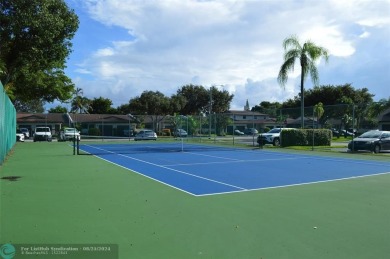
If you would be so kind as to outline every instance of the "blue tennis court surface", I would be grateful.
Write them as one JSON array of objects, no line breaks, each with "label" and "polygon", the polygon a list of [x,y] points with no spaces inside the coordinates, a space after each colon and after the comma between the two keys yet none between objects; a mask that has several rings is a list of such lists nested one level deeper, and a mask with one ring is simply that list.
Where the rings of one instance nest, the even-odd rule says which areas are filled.
[{"label": "blue tennis court surface", "polygon": [[259,150],[252,150],[232,149],[198,145],[163,144],[139,143],[135,144],[86,144],[80,145],[80,149],[107,161],[138,173],[172,187],[193,195],[198,196],[256,190],[314,183],[377,175],[390,173],[390,163],[340,158],[333,158],[299,154],[289,154]]}]

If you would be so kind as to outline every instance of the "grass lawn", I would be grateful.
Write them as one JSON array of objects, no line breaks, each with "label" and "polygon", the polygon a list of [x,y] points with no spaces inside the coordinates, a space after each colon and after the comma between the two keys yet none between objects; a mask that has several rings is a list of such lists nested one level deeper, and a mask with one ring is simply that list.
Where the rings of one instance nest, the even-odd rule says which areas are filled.
[{"label": "grass lawn", "polygon": [[[0,226],[0,244],[118,244],[120,258],[300,258],[333,258],[388,258],[390,254],[390,174],[340,181],[283,188],[200,197],[192,196],[92,156],[73,156],[69,143],[26,142],[17,144],[11,155],[0,168],[0,178],[12,176],[21,177],[14,181],[0,179]],[[362,158],[369,159],[369,155]]]}]

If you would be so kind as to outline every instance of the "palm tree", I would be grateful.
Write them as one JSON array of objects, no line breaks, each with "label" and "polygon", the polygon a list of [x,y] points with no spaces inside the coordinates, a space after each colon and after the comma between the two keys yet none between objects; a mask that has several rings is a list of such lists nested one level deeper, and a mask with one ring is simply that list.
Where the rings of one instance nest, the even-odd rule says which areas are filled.
[{"label": "palm tree", "polygon": [[77,113],[89,113],[88,111],[90,108],[90,102],[91,102],[88,98],[81,96],[77,96],[72,100],[71,107],[71,111]]},{"label": "palm tree", "polygon": [[314,106],[314,112],[315,116],[317,119],[317,128],[319,128],[320,124],[320,118],[323,116],[324,112],[323,104],[324,103],[320,102]]},{"label": "palm tree", "polygon": [[74,92],[74,97],[71,102],[71,112],[82,113],[88,113],[88,109],[89,111],[91,101],[87,98],[82,96],[83,94],[83,90],[80,88],[76,88],[76,89]]},{"label": "palm tree", "polygon": [[312,42],[310,40],[306,42],[301,46],[297,37],[293,35],[283,41],[283,46],[285,51],[284,58],[284,62],[281,67],[279,73],[277,80],[280,85],[284,87],[288,79],[288,72],[294,69],[295,60],[298,59],[300,60],[301,70],[301,89],[300,93],[301,101],[301,127],[304,128],[304,81],[307,77],[309,73],[314,85],[318,85],[319,78],[318,73],[315,62],[320,58],[324,56],[326,63],[328,60],[328,50],[322,47],[316,45]]}]

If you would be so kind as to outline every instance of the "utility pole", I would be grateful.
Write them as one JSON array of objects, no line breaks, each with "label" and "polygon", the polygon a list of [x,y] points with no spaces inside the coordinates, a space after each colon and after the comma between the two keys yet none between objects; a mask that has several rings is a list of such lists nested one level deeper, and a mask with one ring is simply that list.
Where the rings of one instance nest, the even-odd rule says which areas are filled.
[{"label": "utility pole", "polygon": [[211,118],[212,114],[211,116],[212,108],[212,86],[210,89],[210,93],[209,108],[209,137],[211,140]]}]

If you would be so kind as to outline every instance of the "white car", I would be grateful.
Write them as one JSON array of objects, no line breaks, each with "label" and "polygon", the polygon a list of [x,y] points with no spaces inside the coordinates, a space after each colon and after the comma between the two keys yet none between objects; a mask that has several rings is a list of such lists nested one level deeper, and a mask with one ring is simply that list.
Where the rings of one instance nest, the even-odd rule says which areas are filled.
[{"label": "white car", "polygon": [[258,134],[258,130],[254,128],[248,128],[244,130],[244,134],[247,135],[254,135]]},{"label": "white car", "polygon": [[268,144],[272,144],[275,146],[279,146],[281,141],[280,134],[282,130],[290,129],[291,130],[293,128],[274,128],[266,133],[260,134],[257,139],[257,143],[261,144],[259,145]]},{"label": "white car", "polygon": [[24,135],[25,139],[29,139],[30,137],[29,130],[26,128],[20,128],[20,130]]},{"label": "white car", "polygon": [[25,138],[25,137],[22,131],[18,129],[16,131],[16,141],[24,142]]},{"label": "white car", "polygon": [[175,137],[187,137],[188,135],[188,134],[185,130],[181,129],[177,129],[174,134]]},{"label": "white car", "polygon": [[157,140],[157,135],[154,131],[150,130],[141,130],[135,135],[134,139],[135,141],[142,140]]},{"label": "white car", "polygon": [[65,141],[72,140],[74,139],[79,141],[81,140],[80,133],[76,128],[65,128],[64,130],[60,132],[59,141]]},{"label": "white car", "polygon": [[239,131],[241,130],[236,129],[234,132],[235,135],[244,135],[244,132]]},{"label": "white car", "polygon": [[36,127],[35,130],[34,134],[33,139],[34,142],[39,141],[47,141],[51,142],[52,140],[52,136],[51,131],[49,127]]}]

